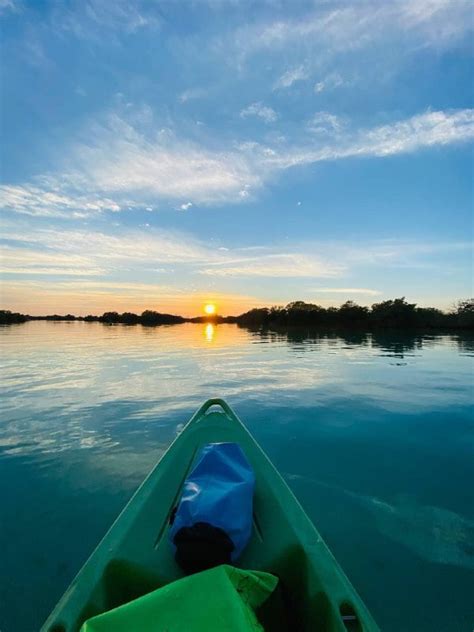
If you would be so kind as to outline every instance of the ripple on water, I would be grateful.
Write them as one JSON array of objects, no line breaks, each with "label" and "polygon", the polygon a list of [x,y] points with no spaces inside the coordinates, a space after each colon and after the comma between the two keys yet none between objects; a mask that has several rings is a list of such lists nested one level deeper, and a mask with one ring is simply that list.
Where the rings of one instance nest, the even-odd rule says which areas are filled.
[{"label": "ripple on water", "polygon": [[[0,614],[3,632],[35,629],[127,499],[202,401],[215,395],[227,398],[281,470],[292,473],[287,479],[385,630],[408,630],[400,622],[401,611],[413,622],[412,630],[461,629],[469,613],[467,572],[472,568],[473,502],[470,482],[473,478],[472,365],[473,337],[378,333],[324,333],[305,330],[251,332],[233,325],[219,325],[208,331],[205,326],[189,324],[166,328],[106,327],[99,323],[61,323],[33,322],[0,329],[3,362],[0,434],[0,489],[3,514],[0,523],[0,542],[3,551]],[[24,609],[22,597],[26,593],[32,608]],[[437,598],[441,593],[449,597],[448,605]],[[41,566],[34,562],[41,551]]]}]

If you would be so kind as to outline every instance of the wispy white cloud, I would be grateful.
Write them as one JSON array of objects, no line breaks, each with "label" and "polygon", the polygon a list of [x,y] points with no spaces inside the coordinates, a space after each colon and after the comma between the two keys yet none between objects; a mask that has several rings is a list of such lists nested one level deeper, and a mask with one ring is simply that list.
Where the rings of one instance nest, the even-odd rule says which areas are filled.
[{"label": "wispy white cloud", "polygon": [[13,210],[19,213],[36,216],[53,217],[64,217],[83,218],[104,211],[118,211],[122,208],[110,198],[102,197],[97,194],[83,195],[79,193],[71,194],[66,194],[59,179],[55,181],[51,178],[37,178],[37,185],[0,185],[0,207],[9,210]]},{"label": "wispy white cloud", "polygon": [[298,17],[254,24],[239,28],[234,35],[233,44],[240,54],[240,58],[266,50],[284,50],[291,46],[301,46],[308,55],[308,50],[319,50],[324,58],[332,57],[343,52],[365,49],[376,43],[385,43],[395,38],[412,42],[412,47],[429,46],[437,48],[449,45],[463,37],[472,30],[472,3],[468,0],[395,0],[381,4],[378,0],[370,0],[361,3],[341,2],[336,5],[329,3],[323,3],[314,10]]},{"label": "wispy white cloud", "polygon": [[161,25],[161,20],[158,14],[149,3],[138,0],[133,1],[127,0],[116,0],[108,6],[99,0],[86,0],[83,2],[71,5],[61,4],[55,5],[51,20],[53,29],[57,32],[61,32],[74,35],[77,39],[87,39],[99,42],[104,40],[104,30],[108,31],[108,37],[124,34],[134,34],[144,29],[159,29]]},{"label": "wispy white cloud", "polygon": [[181,204],[180,208],[181,210],[186,211],[190,209],[193,205],[191,202],[189,202]]},{"label": "wispy white cloud", "polygon": [[169,130],[162,130],[148,138],[123,119],[112,115],[105,126],[96,126],[92,129],[90,141],[75,147],[73,157],[77,167],[67,177],[69,182],[78,188],[93,186],[97,189],[123,195],[129,195],[131,199],[152,199],[157,196],[174,199],[190,198],[195,202],[209,202],[238,197],[238,193],[247,185],[259,185],[259,178],[251,170],[245,160],[237,154],[224,151],[210,150],[188,140],[178,137]]},{"label": "wispy white cloud", "polygon": [[353,295],[357,295],[376,296],[381,294],[381,292],[377,290],[366,288],[343,288],[335,287],[337,288],[325,287],[317,287],[319,288],[314,288],[310,291],[316,294],[322,293],[327,294],[343,294],[349,296]]},{"label": "wispy white cloud", "polygon": [[105,273],[106,269],[99,266],[89,257],[71,253],[42,250],[33,247],[29,244],[25,244],[24,248],[20,248],[4,245],[0,247],[0,272],[8,274],[37,275],[98,276]]},{"label": "wispy white cloud", "polygon": [[18,230],[13,226],[4,230],[4,236],[11,245],[5,247],[1,255],[1,262],[5,270],[10,269],[12,273],[21,266],[21,274],[28,269],[34,274],[39,267],[46,273],[48,267],[57,275],[62,268],[65,275],[75,266],[87,275],[110,274],[127,270],[148,271],[159,264],[166,273],[168,266],[185,268],[188,274],[195,272],[201,275],[220,277],[232,276],[237,277],[335,277],[343,270],[342,266],[311,253],[299,254],[297,245],[294,252],[283,251],[276,246],[272,249],[257,247],[250,249],[231,249],[223,247],[214,247],[186,235],[160,230],[135,231],[125,234],[108,234],[90,230],[40,229],[33,231]]},{"label": "wispy white cloud", "polygon": [[[118,294],[122,293],[131,296],[137,295],[152,296],[157,293],[168,298],[174,298],[187,295],[187,291],[173,286],[155,283],[123,282],[106,279],[98,281],[87,278],[79,280],[56,280],[48,285],[48,292],[56,294],[60,293],[65,296],[74,295],[77,293],[92,296],[99,295]],[[13,281],[1,281],[4,288],[14,289],[19,286],[33,290],[41,290],[44,286],[44,282],[39,280],[17,280]]]},{"label": "wispy white cloud", "polygon": [[256,102],[251,104],[247,107],[241,110],[240,114],[241,118],[245,118],[254,116],[262,119],[266,123],[270,123],[275,122],[278,118],[277,113],[270,107],[266,106],[260,102]]},{"label": "wispy white cloud", "polygon": [[235,152],[210,150],[165,131],[148,139],[139,133],[136,128],[118,117],[112,117],[105,126],[95,125],[87,131],[85,141],[72,146],[64,160],[72,168],[67,172],[58,172],[36,178],[32,182],[16,185],[5,185],[0,188],[0,207],[29,215],[54,216],[81,218],[97,213],[137,207],[154,207],[158,198],[176,200],[187,198],[194,203],[208,203],[242,199],[242,191],[261,186],[260,176],[253,171],[245,156]]},{"label": "wispy white cloud", "polygon": [[463,110],[428,112],[414,116],[406,120],[374,128],[360,134],[360,145],[355,145],[354,149],[357,154],[365,153],[377,156],[382,156],[415,151],[420,148],[472,140],[474,136],[474,109],[469,109]]},{"label": "wispy white cloud", "polygon": [[19,6],[18,3],[13,0],[0,0],[0,15],[9,11],[15,12],[19,10]]},{"label": "wispy white cloud", "polygon": [[343,118],[325,111],[319,111],[321,112],[316,112],[307,125],[308,130],[316,134],[333,134],[339,132],[343,129],[345,122]]},{"label": "wispy white cloud", "polygon": [[48,71],[52,71],[56,69],[55,62],[47,53],[47,48],[41,38],[34,32],[32,32],[24,43],[19,54],[22,59],[29,65],[38,70]]},{"label": "wispy white cloud", "polygon": [[316,256],[302,255],[291,253],[269,254],[253,258],[248,257],[237,262],[227,261],[217,262],[211,267],[200,270],[200,274],[219,277],[273,277],[286,278],[309,277],[333,277],[341,274],[343,266],[333,263],[326,262]]},{"label": "wispy white cloud", "polygon": [[[465,142],[474,139],[474,109],[459,110],[428,111],[403,120],[368,129],[353,129],[348,122],[328,112],[320,112],[289,139],[265,145],[255,141],[235,143],[230,147],[218,149],[178,137],[171,131],[165,130],[146,136],[138,127],[115,115],[110,116],[105,124],[95,125],[84,132],[84,141],[72,146],[64,160],[70,169],[39,177],[29,183],[0,186],[0,208],[30,215],[67,217],[80,219],[97,213],[137,208],[154,208],[160,199],[176,200],[183,204],[207,204],[244,201],[282,170],[300,165],[359,157],[381,157],[419,151],[425,148]],[[307,129],[313,130],[312,137],[307,134]]]},{"label": "wispy white cloud", "polygon": [[192,88],[184,91],[178,96],[178,100],[182,103],[185,103],[189,101],[202,98],[206,96],[207,92],[202,88]]},{"label": "wispy white cloud", "polygon": [[[385,267],[394,269],[402,267],[414,269],[439,266],[440,257],[469,250],[472,245],[468,242],[429,242],[394,240],[372,240],[355,246],[344,241],[324,242],[297,242],[291,248],[279,246],[262,248],[240,249],[228,252],[209,261],[205,267],[195,267],[200,274],[213,277],[233,277],[252,278],[256,277],[281,278],[341,278],[355,270]],[[364,293],[375,295],[376,290],[346,286],[342,288],[322,287],[314,290],[327,293]]]},{"label": "wispy white cloud", "polygon": [[0,273],[10,275],[39,275],[48,277],[61,276],[77,276],[82,277],[87,276],[100,275],[102,271],[96,271],[86,268],[86,269],[66,267],[58,267],[60,268],[48,267],[43,268],[35,265],[34,267],[2,267],[0,264]]},{"label": "wispy white cloud", "polygon": [[171,274],[175,266],[204,265],[214,261],[214,253],[205,245],[186,235],[167,231],[147,230],[135,230],[122,234],[107,234],[98,230],[46,228],[39,227],[35,229],[8,224],[4,226],[3,237],[6,244],[0,252],[0,265],[3,271],[9,274],[25,274],[49,276],[65,275],[105,277],[116,274],[133,273],[138,279],[145,274],[153,275],[158,271]]},{"label": "wispy white cloud", "polygon": [[[107,234],[91,229],[42,228],[42,221],[29,219],[27,224],[5,222],[2,236],[7,244],[0,255],[1,297],[3,306],[35,313],[46,311],[74,311],[78,313],[100,312],[109,309],[138,310],[155,305],[187,314],[195,313],[198,300],[216,300],[220,290],[240,278],[250,287],[259,287],[262,279],[293,280],[290,298],[297,292],[300,296],[319,295],[350,298],[379,296],[378,290],[363,286],[374,270],[404,268],[413,270],[445,267],[441,262],[470,248],[469,242],[405,242],[397,240],[369,241],[355,245],[349,242],[300,242],[240,248],[231,248],[198,240],[188,235],[150,228],[124,233]],[[244,297],[236,292],[221,297],[231,313],[269,302],[255,296],[251,299],[247,288]],[[302,290],[301,281],[331,278],[339,282],[334,286],[313,287],[309,290]],[[355,277],[363,282],[354,288],[350,283]]]},{"label": "wispy white cloud", "polygon": [[324,91],[329,91],[347,84],[348,82],[344,80],[338,72],[334,72],[329,74],[322,79],[316,82],[314,89],[314,93],[320,93]]},{"label": "wispy white cloud", "polygon": [[395,123],[355,132],[349,132],[343,137],[339,136],[333,141],[316,146],[306,145],[296,146],[283,152],[279,151],[266,158],[267,163],[282,169],[305,164],[358,157],[381,157],[414,152],[428,147],[441,146],[468,141],[474,139],[474,109],[428,112]]},{"label": "wispy white cloud", "polygon": [[294,83],[298,81],[302,81],[308,78],[309,74],[307,69],[303,65],[299,65],[284,72],[274,84],[274,89],[283,89],[291,87]]},{"label": "wispy white cloud", "polygon": [[344,251],[340,251],[336,243],[332,247],[333,256],[342,256],[349,268],[369,267],[376,266],[395,269],[402,268],[413,270],[424,270],[433,269],[447,271],[449,266],[445,263],[441,266],[440,261],[455,255],[472,251],[472,244],[468,241],[444,241],[392,240],[378,240],[357,246],[346,245]]}]

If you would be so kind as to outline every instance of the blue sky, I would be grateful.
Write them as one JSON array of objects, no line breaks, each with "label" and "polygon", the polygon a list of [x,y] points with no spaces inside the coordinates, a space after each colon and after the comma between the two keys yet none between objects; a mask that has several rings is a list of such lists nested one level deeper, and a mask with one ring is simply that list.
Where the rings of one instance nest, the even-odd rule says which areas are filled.
[{"label": "blue sky", "polygon": [[153,2],[132,0],[64,2],[0,0],[2,38],[1,97],[2,152],[0,202],[2,213],[1,295],[3,307],[31,313],[59,312],[96,313],[110,309],[140,311],[147,308],[190,314],[198,314],[204,301],[215,301],[221,313],[238,313],[253,306],[285,303],[296,298],[335,306],[350,298],[364,305],[401,295],[420,304],[448,308],[454,300],[472,295],[472,141],[474,137],[472,34],[474,22],[472,2],[461,0],[270,2],[238,1]]}]

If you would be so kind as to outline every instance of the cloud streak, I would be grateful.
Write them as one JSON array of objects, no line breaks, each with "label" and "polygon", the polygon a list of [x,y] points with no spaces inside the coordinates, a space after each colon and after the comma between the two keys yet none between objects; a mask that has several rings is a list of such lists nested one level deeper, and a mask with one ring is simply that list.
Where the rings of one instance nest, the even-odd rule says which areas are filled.
[{"label": "cloud streak", "polygon": [[27,233],[13,228],[5,232],[5,238],[10,242],[1,253],[1,262],[5,272],[25,274],[28,269],[33,274],[58,274],[68,275],[74,265],[86,275],[111,274],[129,269],[138,274],[142,271],[151,272],[159,265],[162,273],[173,272],[177,266],[191,274],[214,277],[331,277],[339,275],[344,267],[314,254],[282,251],[277,247],[271,249],[265,248],[240,249],[216,248],[187,236],[161,230],[137,231],[124,235],[105,234],[98,231],[76,230],[41,229]]},{"label": "cloud streak", "polygon": [[280,278],[315,277],[330,277],[339,276],[343,270],[343,266],[333,263],[325,262],[318,257],[285,253],[265,255],[257,258],[247,258],[242,260],[236,265],[220,262],[213,267],[200,270],[200,274],[219,277],[276,277]]},{"label": "cloud streak", "polygon": [[47,217],[66,217],[80,219],[105,211],[121,211],[120,205],[108,198],[102,197],[96,193],[92,193],[88,196],[73,192],[67,194],[59,182],[49,178],[37,178],[37,185],[26,184],[22,186],[0,185],[0,207],[9,210],[28,215]]},{"label": "cloud streak", "polygon": [[348,84],[349,82],[345,81],[337,71],[326,76],[315,84],[314,88],[314,92],[317,94],[326,91],[326,92]]},{"label": "cloud streak", "polygon": [[0,15],[2,15],[2,13],[6,13],[9,11],[15,12],[19,10],[17,3],[12,0],[0,0]]},{"label": "cloud streak", "polygon": [[98,276],[107,272],[103,267],[99,267],[86,256],[70,253],[40,250],[36,248],[27,247],[19,248],[3,245],[0,249],[0,272],[4,274],[54,276],[58,275],[75,276]]},{"label": "cloud streak", "polygon": [[200,99],[205,97],[207,93],[203,88],[191,88],[184,91],[180,94],[178,98],[179,102],[183,104],[196,99]]},{"label": "cloud streak", "polygon": [[212,277],[302,277],[336,277],[355,267],[366,266],[417,266],[423,260],[469,249],[469,242],[427,243],[393,240],[378,240],[354,246],[344,242],[298,242],[292,245],[266,247],[232,248],[213,246],[184,234],[157,229],[137,230],[123,234],[108,234],[95,230],[37,228],[33,230],[7,223],[4,229],[4,244],[0,253],[3,268],[55,269],[76,267],[91,275],[131,271],[165,273],[184,266],[185,272]]},{"label": "cloud streak", "polygon": [[[71,167],[68,171],[44,175],[24,184],[0,186],[0,208],[18,213],[48,217],[58,216],[79,219],[95,214],[137,208],[147,208],[161,200],[177,201],[184,211],[192,204],[217,204],[227,202],[243,202],[268,183],[280,172],[291,167],[319,162],[368,157],[381,158],[394,155],[410,153],[433,147],[453,145],[474,139],[474,109],[428,111],[403,120],[372,128],[355,130],[345,121],[330,112],[319,112],[292,139],[272,145],[251,141],[217,149],[180,138],[167,129],[148,137],[135,126],[116,115],[111,115],[105,125],[95,125],[85,134],[88,140],[72,146],[64,163]],[[308,137],[307,129],[313,132],[313,139]]]},{"label": "cloud streak", "polygon": [[[83,266],[87,263],[95,262],[110,269],[121,268],[122,262],[127,262],[151,266],[155,264],[198,263],[212,261],[212,255],[206,246],[198,241],[171,231],[157,230],[142,231],[134,230],[124,234],[114,234],[91,230],[40,229],[28,232],[14,228],[4,232],[4,238],[15,244],[23,243],[24,247],[35,248],[35,255],[24,254],[25,258],[31,261],[37,256],[39,262],[46,262],[56,265],[62,262],[66,265],[72,261]],[[15,257],[20,257],[18,249],[13,251]]]},{"label": "cloud streak", "polygon": [[322,287],[318,288],[313,288],[311,291],[316,294],[320,294],[320,293],[333,295],[342,294],[350,296],[354,295],[377,296],[381,294],[381,292],[377,290],[366,288],[341,288]]},{"label": "cloud streak", "polygon": [[298,81],[302,81],[308,78],[309,74],[307,69],[303,65],[299,65],[284,72],[275,83],[274,88],[276,90],[281,89],[285,89],[291,87],[294,83]]},{"label": "cloud streak", "polygon": [[[243,311],[253,306],[274,303],[276,297],[269,295],[267,287],[272,287],[271,280],[292,281],[284,293],[287,298],[336,297],[342,300],[361,297],[363,301],[381,295],[380,291],[364,285],[353,287],[350,283],[355,277],[366,283],[373,270],[396,270],[401,267],[416,270],[432,267],[438,271],[449,258],[470,248],[470,243],[442,243],[390,241],[369,241],[356,245],[345,242],[299,242],[291,244],[234,248],[205,243],[187,235],[154,229],[123,234],[107,234],[94,230],[36,228],[6,224],[3,233],[5,243],[0,255],[2,305],[6,308],[36,313],[67,310],[79,313],[99,313],[108,309],[139,310],[159,305],[161,309],[176,310],[193,315],[199,302],[221,299],[229,313]],[[307,286],[309,281],[319,279],[338,280],[336,285]],[[231,285],[234,293],[225,292]],[[269,279],[263,286],[262,279]]]},{"label": "cloud streak", "polygon": [[136,204],[137,196],[152,200],[157,196],[169,199],[190,199],[194,202],[209,203],[238,197],[240,191],[247,185],[259,185],[260,181],[251,171],[247,162],[240,156],[225,150],[219,151],[208,149],[191,141],[178,137],[169,130],[162,130],[149,138],[123,119],[112,114],[107,125],[95,128],[94,141],[74,148],[72,159],[78,168],[67,176],[67,180],[76,187],[91,186],[102,191],[108,191],[123,197],[129,195]]},{"label": "cloud streak", "polygon": [[274,122],[278,119],[277,113],[270,107],[266,106],[261,102],[256,102],[251,104],[247,107],[240,111],[240,118],[256,117],[261,119],[268,124]]},{"label": "cloud streak", "polygon": [[267,162],[277,168],[283,169],[294,166],[319,162],[359,157],[383,157],[414,152],[436,146],[445,146],[474,140],[474,109],[428,112],[395,123],[350,133],[344,136],[317,146],[296,146],[291,149],[267,157]]},{"label": "cloud streak", "polygon": [[335,5],[324,3],[315,10],[294,18],[265,21],[237,29],[231,41],[240,61],[263,51],[286,51],[291,46],[313,51],[318,50],[325,59],[339,54],[368,48],[376,44],[401,39],[417,47],[422,46],[440,48],[451,45],[472,31],[472,5],[469,0],[396,0],[384,4],[375,0],[359,3],[342,2]]},{"label": "cloud streak", "polygon": [[324,111],[321,111],[316,113],[308,123],[307,127],[310,132],[317,134],[332,134],[341,132],[346,122],[339,116]]},{"label": "cloud streak", "polygon": [[109,6],[104,5],[100,0],[86,0],[83,2],[70,6],[58,4],[52,14],[52,26],[55,31],[74,35],[78,39],[92,40],[99,43],[104,41],[104,28],[111,35],[123,34],[127,35],[134,34],[144,29],[159,29],[161,21],[156,11],[150,10],[149,3],[138,0],[133,1],[127,0],[117,0]]}]

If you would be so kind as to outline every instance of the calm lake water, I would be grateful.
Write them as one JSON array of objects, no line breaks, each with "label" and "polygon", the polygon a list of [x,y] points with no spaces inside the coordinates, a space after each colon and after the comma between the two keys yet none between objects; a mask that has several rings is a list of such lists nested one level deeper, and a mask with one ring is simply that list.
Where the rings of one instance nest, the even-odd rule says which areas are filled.
[{"label": "calm lake water", "polygon": [[474,339],[459,335],[353,334],[343,337],[304,331],[260,334],[230,325],[184,325],[156,328],[109,326],[98,323],[62,323],[32,322],[0,328],[2,343],[2,402],[0,428],[0,625],[2,632],[35,631],[141,481],[198,406],[212,395],[226,398],[285,477],[384,631],[472,631],[474,620],[474,544],[473,373]]}]

